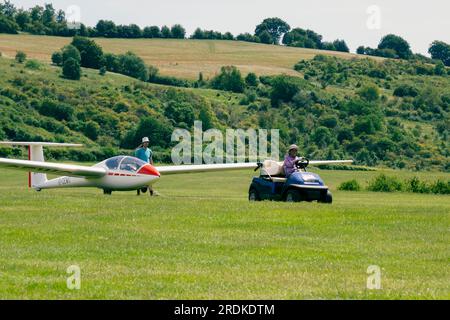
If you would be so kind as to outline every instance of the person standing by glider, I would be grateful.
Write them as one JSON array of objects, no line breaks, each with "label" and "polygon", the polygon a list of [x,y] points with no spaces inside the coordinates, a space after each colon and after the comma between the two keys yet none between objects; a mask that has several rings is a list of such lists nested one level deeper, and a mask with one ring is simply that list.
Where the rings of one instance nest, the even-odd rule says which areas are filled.
[{"label": "person standing by glider", "polygon": [[[153,152],[149,147],[150,141],[148,137],[144,137],[142,140],[142,144],[136,149],[135,153],[135,157],[143,161],[152,165],[154,165],[153,158]],[[151,196],[155,195],[155,193],[151,186],[149,188],[150,194]],[[137,189],[137,194],[140,195],[141,190],[138,190]],[[146,191],[144,188],[142,191],[145,193]]]}]

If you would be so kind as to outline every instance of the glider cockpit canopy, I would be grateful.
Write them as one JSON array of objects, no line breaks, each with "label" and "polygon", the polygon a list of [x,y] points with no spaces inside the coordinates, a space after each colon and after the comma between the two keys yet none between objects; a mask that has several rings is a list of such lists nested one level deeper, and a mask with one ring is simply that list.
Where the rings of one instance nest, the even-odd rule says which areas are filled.
[{"label": "glider cockpit canopy", "polygon": [[114,170],[127,171],[135,173],[139,171],[139,170],[143,167],[148,164],[147,163],[137,158],[128,156],[119,156],[108,159],[98,165],[110,170]]}]

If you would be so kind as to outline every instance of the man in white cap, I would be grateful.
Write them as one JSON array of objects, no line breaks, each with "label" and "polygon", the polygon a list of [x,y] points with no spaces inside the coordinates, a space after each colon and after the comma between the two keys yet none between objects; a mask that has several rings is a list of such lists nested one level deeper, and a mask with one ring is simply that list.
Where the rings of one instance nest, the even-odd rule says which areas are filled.
[{"label": "man in white cap", "polygon": [[[149,146],[150,141],[148,137],[144,137],[142,140],[142,144],[136,149],[135,153],[135,157],[138,158],[143,161],[152,165],[154,165],[153,158],[153,153]],[[149,189],[151,197],[152,196],[157,195],[150,185]],[[137,194],[140,195],[141,191],[141,190],[137,190]],[[144,193],[148,190],[142,189]]]},{"label": "man in white cap", "polygon": [[284,163],[284,168],[286,177],[288,177],[293,174],[296,170],[296,163],[301,159],[297,156],[298,154],[299,147],[296,145],[291,145],[288,150],[288,153],[285,158]]},{"label": "man in white cap", "polygon": [[136,149],[135,154],[136,158],[138,158],[147,163],[149,163],[153,165],[153,153],[151,149],[149,149],[149,145],[150,141],[148,137],[144,137],[142,140],[142,144]]}]

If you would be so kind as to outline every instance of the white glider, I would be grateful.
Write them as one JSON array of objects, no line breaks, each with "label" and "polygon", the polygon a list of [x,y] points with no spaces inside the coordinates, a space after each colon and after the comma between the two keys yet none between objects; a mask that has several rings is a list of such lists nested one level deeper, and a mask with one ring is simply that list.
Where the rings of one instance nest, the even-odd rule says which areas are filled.
[{"label": "white glider", "polygon": [[[59,163],[53,163],[45,162],[43,147],[79,147],[83,145],[77,144],[34,142],[0,142],[0,146],[28,146],[28,160],[21,160],[0,158],[0,167],[16,169],[29,172],[29,187],[39,191],[44,189],[82,187],[92,187],[103,189],[106,195],[114,191],[129,191],[147,188],[157,182],[162,175],[208,172],[248,169],[254,169],[261,166],[257,163],[216,164],[208,165],[191,165],[155,167],[139,159],[129,156],[119,156],[107,159],[91,167]],[[351,163],[350,159],[342,161],[311,161],[310,165],[321,165],[328,164]],[[51,180],[46,179],[48,173],[61,176]]]}]

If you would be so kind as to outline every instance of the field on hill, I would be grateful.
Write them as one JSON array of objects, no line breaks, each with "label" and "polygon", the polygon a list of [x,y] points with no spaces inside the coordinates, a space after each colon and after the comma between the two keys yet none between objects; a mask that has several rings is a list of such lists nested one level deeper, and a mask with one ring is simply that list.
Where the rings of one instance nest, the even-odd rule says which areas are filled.
[{"label": "field on hill", "polygon": [[[55,190],[38,193],[27,189],[27,174],[2,169],[0,184],[0,299],[288,299],[304,299],[319,298],[342,299],[405,298],[450,299],[450,279],[448,274],[450,211],[450,197],[401,193],[384,194],[361,192],[338,192],[334,190],[340,182],[355,178],[363,184],[380,172],[319,171],[331,188],[336,196],[334,205],[270,203],[249,203],[246,198],[251,172],[219,173],[164,177],[156,187],[161,194],[160,198],[138,197],[133,193],[115,193],[110,197],[103,196],[101,191],[92,189]],[[367,291],[367,267],[375,264],[382,268],[382,291]],[[81,291],[71,291],[66,288],[67,268],[73,264],[81,268]],[[416,175],[425,180],[448,179],[449,173],[416,173],[387,170],[387,174],[404,178]]]},{"label": "field on hill", "polygon": [[[282,74],[299,75],[293,69],[294,64],[303,59],[311,59],[318,54],[325,54],[345,58],[350,58],[358,55],[332,51],[322,51],[311,49],[297,48],[232,41],[195,40],[155,39],[113,39],[95,38],[95,41],[103,47],[104,51],[117,54],[132,51],[144,59],[146,63],[158,67],[162,74],[172,76],[189,79],[197,79],[200,71],[204,73],[205,77],[211,77],[220,70],[221,66],[235,65],[244,73],[253,72],[259,75],[271,75]],[[0,50],[5,56],[14,57],[17,51],[24,51],[29,57],[48,62],[51,62],[51,54],[71,42],[71,38],[28,35],[14,35],[0,34]]]}]

